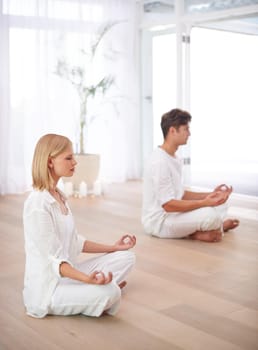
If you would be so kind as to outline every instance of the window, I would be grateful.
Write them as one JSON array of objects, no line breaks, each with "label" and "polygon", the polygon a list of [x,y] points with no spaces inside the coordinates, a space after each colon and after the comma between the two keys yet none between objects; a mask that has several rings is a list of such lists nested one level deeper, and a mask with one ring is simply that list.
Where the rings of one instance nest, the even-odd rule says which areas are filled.
[{"label": "window", "polygon": [[191,109],[193,117],[191,128],[192,133],[191,142],[191,176],[193,185],[212,187],[218,183],[228,183],[233,185],[235,192],[258,196],[258,155],[257,151],[258,147],[257,131],[258,121],[257,87],[258,75],[258,37],[249,35],[197,28],[193,28],[191,39]]}]

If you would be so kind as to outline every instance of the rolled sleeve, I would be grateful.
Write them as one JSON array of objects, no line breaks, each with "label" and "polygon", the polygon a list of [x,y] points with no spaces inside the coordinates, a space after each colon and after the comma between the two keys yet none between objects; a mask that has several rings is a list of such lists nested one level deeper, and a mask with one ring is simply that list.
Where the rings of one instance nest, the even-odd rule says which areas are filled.
[{"label": "rolled sleeve", "polygon": [[53,271],[55,276],[59,278],[61,278],[62,277],[60,273],[60,265],[65,262],[72,266],[73,268],[73,264],[67,259],[58,258],[52,256],[48,258],[50,259],[52,270]]}]

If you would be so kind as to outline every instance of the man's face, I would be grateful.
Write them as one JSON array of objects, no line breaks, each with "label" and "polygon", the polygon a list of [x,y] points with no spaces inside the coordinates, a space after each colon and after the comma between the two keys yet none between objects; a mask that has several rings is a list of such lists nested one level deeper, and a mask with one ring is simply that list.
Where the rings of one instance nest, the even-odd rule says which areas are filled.
[{"label": "man's face", "polygon": [[175,128],[175,132],[174,136],[176,140],[178,145],[182,145],[186,144],[188,139],[191,134],[190,132],[190,128],[189,124],[185,124],[187,125],[182,125],[176,130]]}]

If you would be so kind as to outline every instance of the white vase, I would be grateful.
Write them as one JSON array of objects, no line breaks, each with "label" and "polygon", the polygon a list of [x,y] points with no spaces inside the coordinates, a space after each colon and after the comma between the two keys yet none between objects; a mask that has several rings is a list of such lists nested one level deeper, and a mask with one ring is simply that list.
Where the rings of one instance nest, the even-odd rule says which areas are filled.
[{"label": "white vase", "polygon": [[77,191],[79,194],[80,184],[85,181],[88,190],[92,190],[94,184],[98,178],[99,174],[100,164],[100,155],[98,154],[76,154],[75,157],[77,163],[73,177],[63,177],[63,179],[64,183],[68,182],[72,182],[73,183],[74,191]]}]

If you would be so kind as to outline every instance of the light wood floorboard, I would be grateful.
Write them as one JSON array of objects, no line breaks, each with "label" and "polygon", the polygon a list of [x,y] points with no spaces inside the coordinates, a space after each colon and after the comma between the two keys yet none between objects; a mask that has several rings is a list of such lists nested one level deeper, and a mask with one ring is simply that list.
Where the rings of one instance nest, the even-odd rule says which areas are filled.
[{"label": "light wood floorboard", "polygon": [[0,196],[0,236],[1,240],[0,251],[1,262],[0,269],[0,350],[15,350],[40,349],[56,350],[71,349],[154,350],[177,350],[181,349],[198,350],[258,350],[258,198],[236,196],[231,199],[229,211],[231,216],[237,215],[241,221],[241,225],[233,231],[226,234],[222,242],[210,244],[183,239],[179,240],[160,239],[148,236],[143,233],[140,220],[142,182],[133,181],[123,184],[109,185],[105,194],[100,197],[89,196],[83,199],[70,198],[70,203],[79,232],[89,239],[101,242],[113,243],[124,231],[137,235],[137,245],[135,249],[137,260],[135,268],[129,276],[128,285],[123,292],[121,307],[116,317],[106,316],[95,318],[80,316],[63,317],[49,316],[43,319],[33,319],[25,314],[22,298],[24,263],[24,247],[22,221],[23,202],[28,194]]}]

